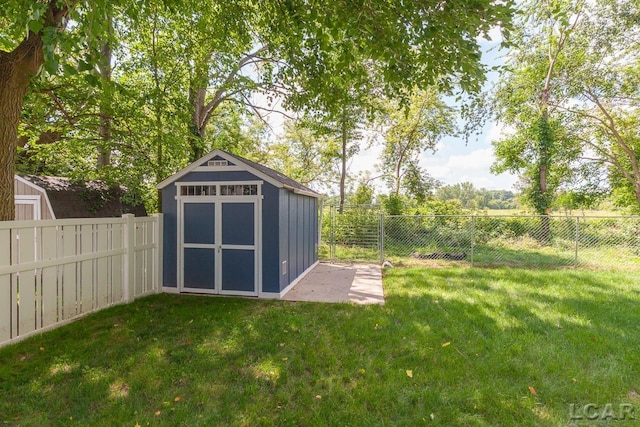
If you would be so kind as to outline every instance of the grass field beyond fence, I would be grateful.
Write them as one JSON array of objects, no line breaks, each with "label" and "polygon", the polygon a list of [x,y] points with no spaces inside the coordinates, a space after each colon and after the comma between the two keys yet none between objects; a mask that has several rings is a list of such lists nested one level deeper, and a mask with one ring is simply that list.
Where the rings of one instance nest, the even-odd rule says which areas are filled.
[{"label": "grass field beyond fence", "polygon": [[113,307],[61,328],[0,350],[0,424],[28,426],[57,425],[275,425],[279,426],[352,425],[528,426],[599,425],[599,420],[586,422],[582,408],[612,408],[616,417],[626,416],[628,421],[609,425],[636,425],[640,420],[640,288],[634,273],[461,268],[398,268],[385,271],[386,306],[284,302],[162,294],[145,298],[126,306]]}]

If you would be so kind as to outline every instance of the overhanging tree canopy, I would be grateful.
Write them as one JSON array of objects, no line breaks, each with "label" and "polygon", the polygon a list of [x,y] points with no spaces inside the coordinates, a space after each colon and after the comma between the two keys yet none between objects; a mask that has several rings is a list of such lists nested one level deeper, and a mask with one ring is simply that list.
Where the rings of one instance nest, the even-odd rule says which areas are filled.
[{"label": "overhanging tree canopy", "polygon": [[[512,3],[499,0],[479,0],[472,2],[448,2],[385,0],[356,1],[338,0],[328,2],[317,0],[256,0],[234,2],[233,6],[246,13],[237,14],[237,23],[248,25],[251,34],[266,47],[275,61],[268,71],[269,84],[282,89],[291,109],[314,104],[323,109],[346,97],[343,88],[359,91],[366,87],[373,69],[388,95],[399,96],[409,87],[435,84],[447,90],[456,86],[469,91],[479,88],[484,75],[477,38],[486,35],[495,24],[508,29]],[[201,3],[184,0],[146,0],[137,2],[61,0],[5,0],[0,6],[0,143],[0,220],[13,219],[13,177],[18,124],[23,100],[31,79],[44,69],[51,74],[75,73],[92,61],[97,62],[101,36],[107,31],[106,5],[119,6],[119,12],[135,21],[146,6],[162,8],[177,17],[199,15]],[[226,38],[229,34],[219,31],[185,27],[174,29],[177,39],[196,30],[203,37]],[[61,57],[76,57],[77,67],[58,67]],[[209,2],[205,5],[217,4],[221,9],[227,7],[226,2]],[[338,79],[341,83],[337,92],[332,89]],[[225,43],[217,43],[216,48],[224,49]],[[73,25],[66,25],[67,18]]]}]

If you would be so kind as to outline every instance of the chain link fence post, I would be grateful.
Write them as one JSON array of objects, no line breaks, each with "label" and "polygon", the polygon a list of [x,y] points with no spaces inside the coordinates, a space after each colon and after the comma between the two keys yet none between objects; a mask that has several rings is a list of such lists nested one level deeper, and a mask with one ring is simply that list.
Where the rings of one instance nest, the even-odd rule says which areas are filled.
[{"label": "chain link fence post", "polygon": [[329,212],[330,226],[330,236],[329,257],[331,262],[334,262],[335,258],[335,223],[334,212],[335,206],[330,206]]},{"label": "chain link fence post", "polygon": [[580,217],[576,216],[575,227],[575,242],[574,263],[574,267],[577,268],[578,266],[578,260],[579,240],[579,218]]},{"label": "chain link fence post", "polygon": [[475,237],[475,215],[474,215],[472,216],[471,217],[471,238],[470,259],[470,263],[472,267],[474,264],[474,257]]},{"label": "chain link fence post", "polygon": [[384,212],[381,210],[379,214],[380,222],[380,263],[383,264],[385,259],[385,250],[384,246],[385,238],[385,221]]}]

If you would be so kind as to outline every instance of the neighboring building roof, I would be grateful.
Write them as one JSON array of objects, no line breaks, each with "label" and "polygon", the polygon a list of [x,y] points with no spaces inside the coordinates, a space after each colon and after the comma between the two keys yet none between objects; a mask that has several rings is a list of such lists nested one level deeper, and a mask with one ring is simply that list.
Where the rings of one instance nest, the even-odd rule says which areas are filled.
[{"label": "neighboring building roof", "polygon": [[[222,150],[217,149],[212,151],[175,174],[169,177],[157,185],[157,189],[161,189],[174,182],[183,176],[201,167],[208,168],[202,164],[217,157],[222,158],[231,162],[245,170],[261,178],[279,188],[286,188],[296,193],[318,198],[322,197],[320,194],[298,182],[275,170],[242,157],[227,152]],[[221,171],[226,167],[220,167]]]},{"label": "neighboring building roof", "polygon": [[100,181],[88,181],[84,183],[74,183],[67,178],[46,176],[20,175],[20,177],[45,191],[56,219],[71,218],[86,218],[117,217],[127,213],[131,213],[137,216],[147,216],[147,214],[143,204],[133,205],[126,203],[121,200],[126,191],[125,187],[110,187]]}]

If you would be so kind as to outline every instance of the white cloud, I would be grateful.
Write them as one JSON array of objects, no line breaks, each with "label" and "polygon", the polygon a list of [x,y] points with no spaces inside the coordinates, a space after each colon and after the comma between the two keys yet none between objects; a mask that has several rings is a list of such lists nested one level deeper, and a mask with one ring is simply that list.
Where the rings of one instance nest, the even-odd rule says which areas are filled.
[{"label": "white cloud", "polygon": [[487,133],[486,140],[489,142],[497,141],[498,140],[505,136],[511,135],[516,131],[513,127],[496,123],[494,123]]},{"label": "white cloud", "polygon": [[[465,154],[449,155],[425,153],[419,162],[430,175],[446,184],[454,184],[467,181],[473,183],[477,188],[498,189],[511,189],[517,180],[515,176],[509,174],[493,175],[489,170],[494,161],[493,148],[480,148]],[[375,165],[378,161],[379,155],[382,148],[379,146],[375,146],[358,154],[351,162],[349,173],[353,176],[360,172],[369,171],[372,176],[376,176]],[[384,185],[379,179],[375,184],[379,191],[386,192],[383,187]]]},{"label": "white cloud", "polygon": [[443,150],[446,146],[444,142],[444,141],[441,140],[437,142],[435,146],[435,151],[438,152]]},{"label": "white cloud", "polygon": [[490,40],[481,36],[477,37],[476,41],[481,44],[486,43],[493,43],[497,44],[502,42],[503,41],[503,37],[502,32],[499,26],[493,26],[490,30],[488,35],[490,39]]},{"label": "white cloud", "polygon": [[478,170],[487,171],[493,162],[494,157],[493,154],[493,150],[489,148],[477,149],[466,155],[454,155],[449,158],[447,165],[452,168],[458,170]]},{"label": "white cloud", "polygon": [[475,150],[467,154],[459,155],[454,155],[444,158],[439,158],[436,156],[422,160],[421,163],[433,177],[442,181],[446,184],[453,184],[467,181],[473,183],[477,188],[500,189],[509,189],[516,181],[516,177],[509,174],[494,175],[490,174],[489,170],[494,161],[494,156],[492,148],[484,148]]}]

